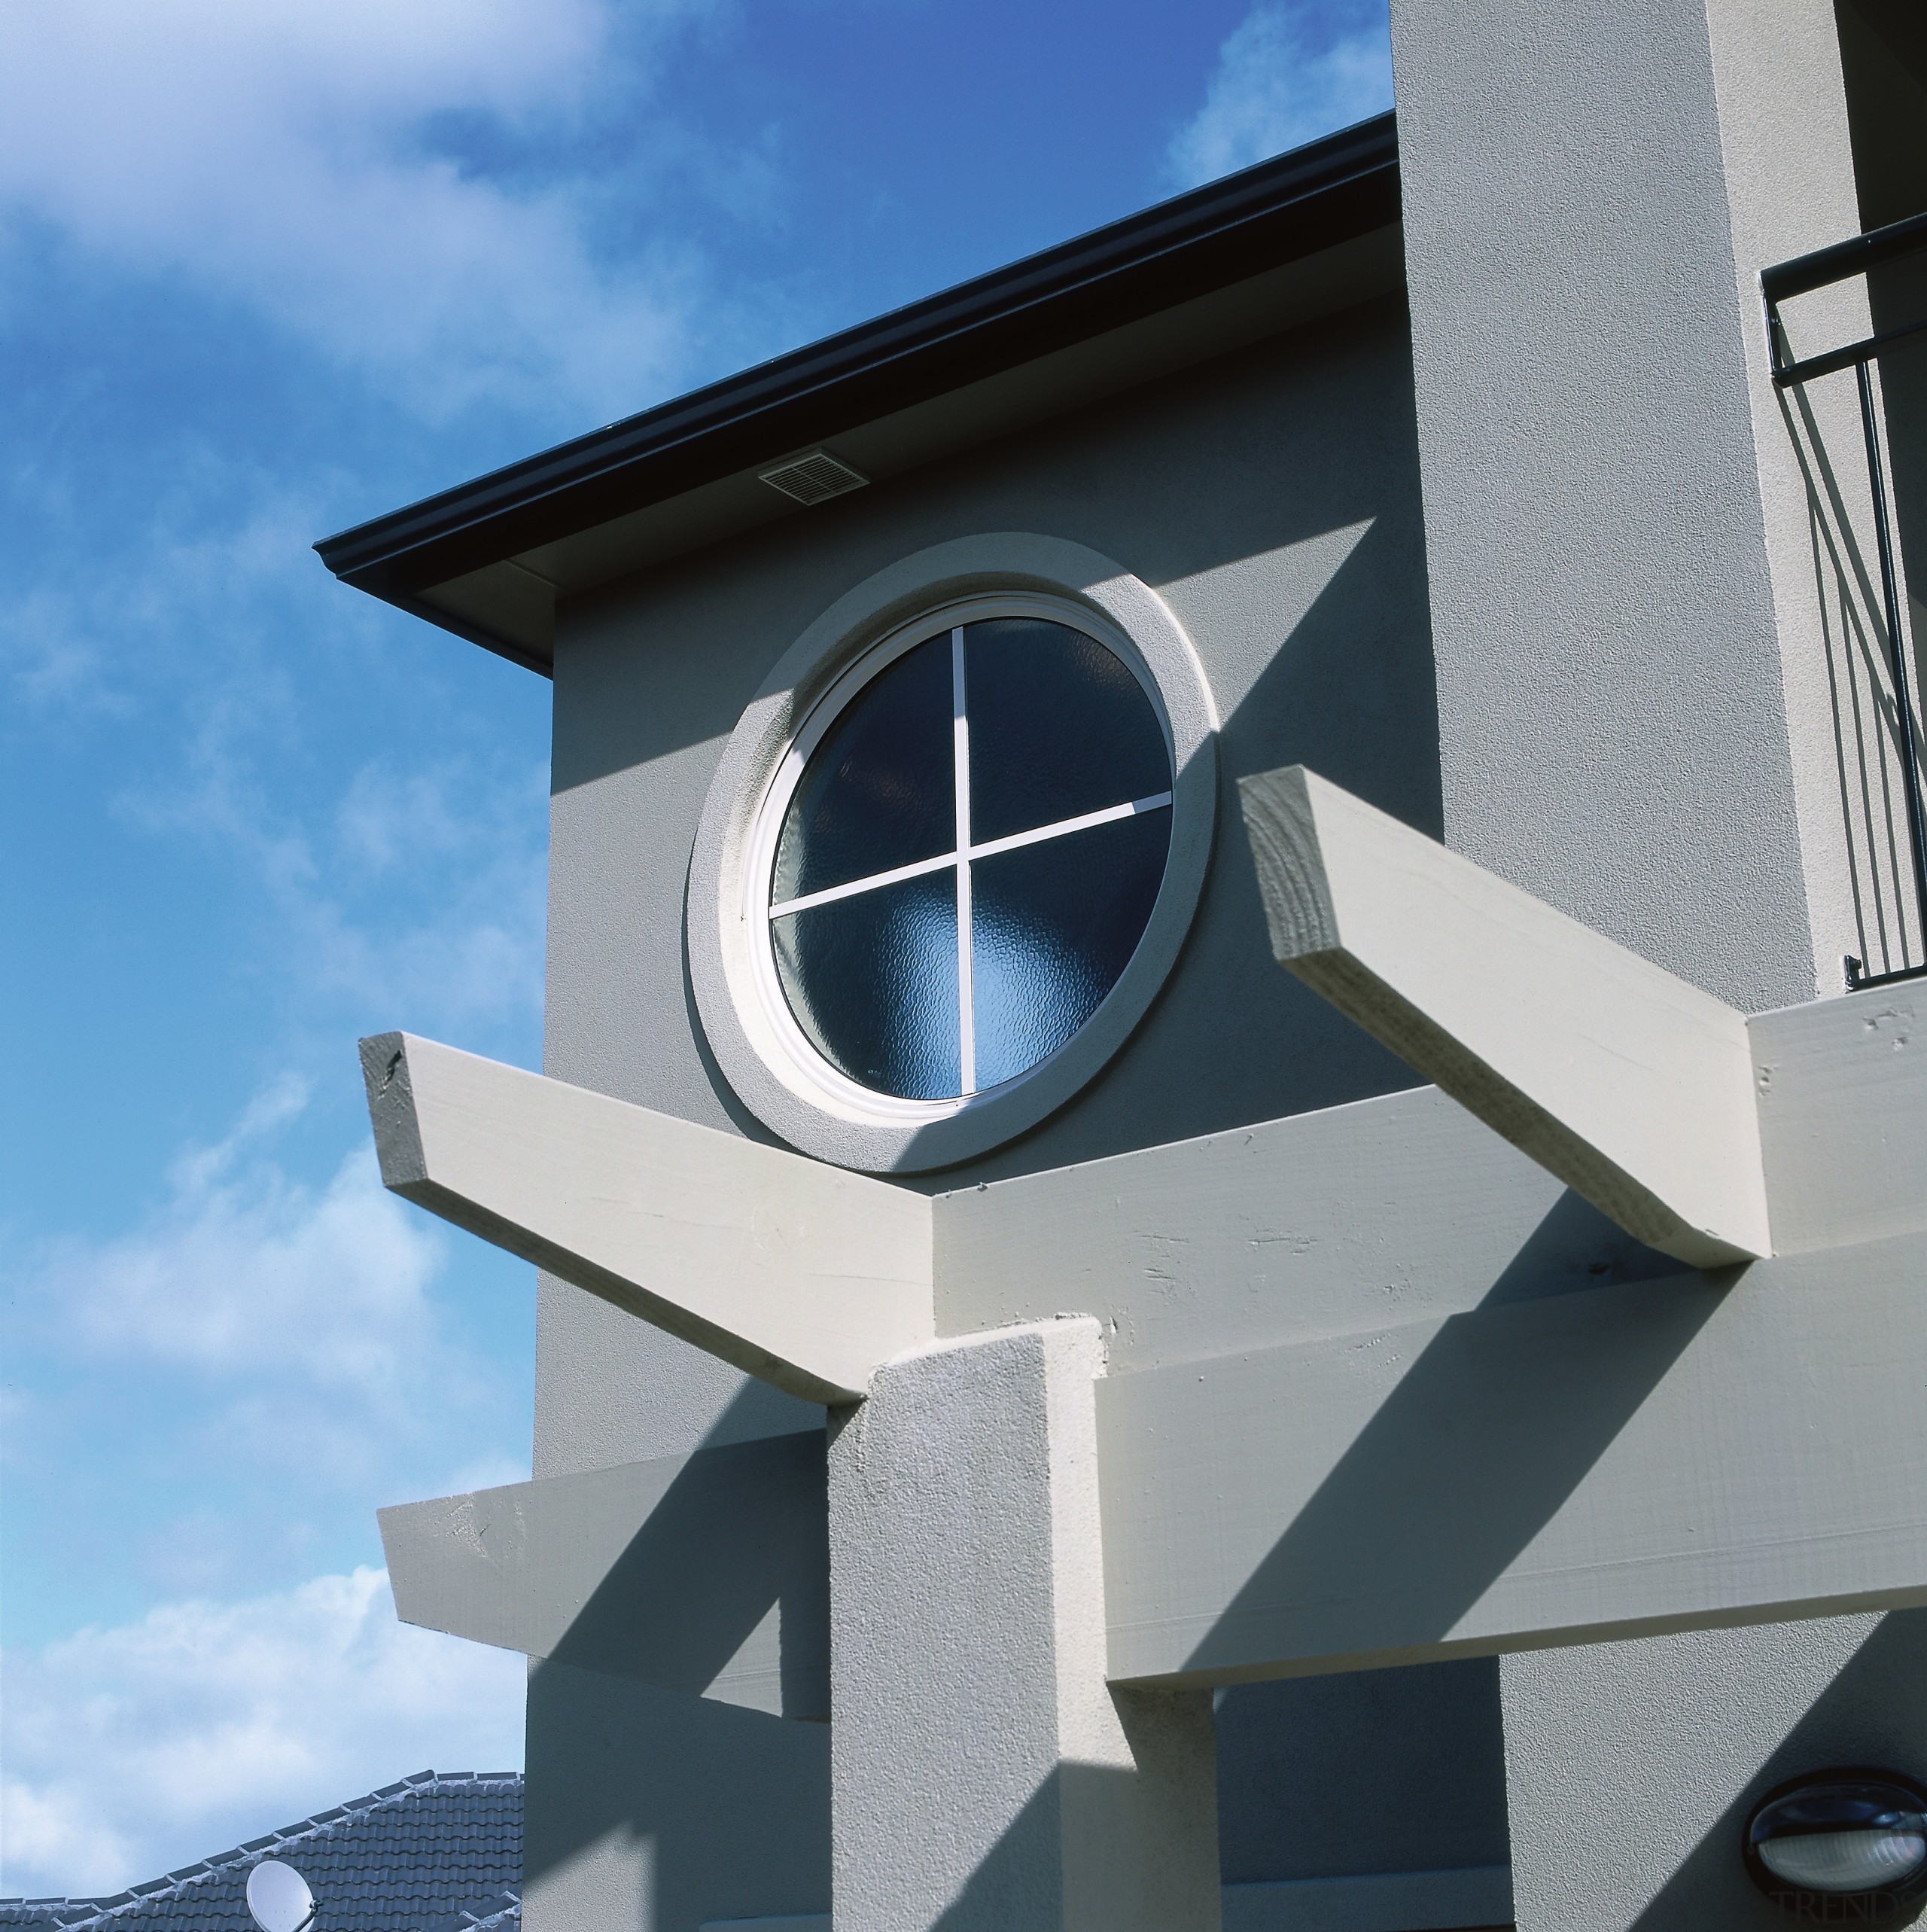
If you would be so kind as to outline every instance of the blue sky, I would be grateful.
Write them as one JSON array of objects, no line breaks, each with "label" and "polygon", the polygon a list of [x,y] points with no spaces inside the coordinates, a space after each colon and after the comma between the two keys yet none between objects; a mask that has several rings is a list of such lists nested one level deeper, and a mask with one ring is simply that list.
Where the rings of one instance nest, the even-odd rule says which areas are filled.
[{"label": "blue sky", "polygon": [[1280,151],[1390,104],[1384,10],[1370,0],[8,0],[0,17],[0,801],[6,1068],[0,1235],[5,1324],[3,1891],[84,1894],[142,1879],[425,1766],[486,1769],[520,1762],[519,1660],[396,1626],[382,1577],[375,1507],[526,1474],[533,1345],[531,1274],[382,1195],[373,1178],[353,1047],[360,1034],[400,1025],[524,1065],[539,1065],[549,702],[541,681],[333,584],[308,550],[314,538]]}]

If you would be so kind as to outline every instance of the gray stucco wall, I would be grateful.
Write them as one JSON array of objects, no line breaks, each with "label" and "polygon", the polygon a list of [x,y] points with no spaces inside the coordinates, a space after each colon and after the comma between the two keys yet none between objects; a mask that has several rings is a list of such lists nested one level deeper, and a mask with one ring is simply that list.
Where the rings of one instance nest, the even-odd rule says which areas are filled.
[{"label": "gray stucco wall", "polygon": [[[1812,663],[1789,663],[1807,513],[1760,374],[1749,279],[1760,264],[1837,239],[1852,226],[1822,0],[1636,0],[1609,11],[1394,0],[1415,352],[1396,304],[1356,313],[797,517],[565,608],[557,642],[548,1071],[693,1121],[761,1136],[704,1052],[682,955],[689,846],[723,741],[775,657],[835,596],[898,556],[951,536],[1013,529],[1066,537],[1116,557],[1164,596],[1196,641],[1225,718],[1220,843],[1190,943],[1157,1004],[1110,1068],[1051,1121],[980,1162],[914,1184],[945,1189],[1317,1108],[1408,1084],[1411,1077],[1271,967],[1230,786],[1239,776],[1300,759],[1714,992],[1756,1010],[1831,988],[1844,930],[1827,828],[1834,727]],[[1219,1712],[1225,1876],[1256,1881],[1502,1857],[1496,1686],[1502,1682],[1511,1850],[1525,1932],[1770,1923],[1739,1872],[1738,1821],[1766,1783],[1828,1760],[1874,1758],[1919,1775],[1927,1647],[1918,1614],[1695,1636],[1228,1693]],[[823,1732],[544,1665],[530,1685],[530,1932],[592,1925],[690,1932],[702,1918],[821,1909],[829,1893]],[[542,1285],[536,1456],[543,1475],[820,1423],[820,1417],[565,1286]],[[1898,452],[1910,556],[1921,550],[1912,450]],[[1404,1795],[1371,1813],[1374,1778]],[[1897,422],[1918,399],[1895,384]]]},{"label": "gray stucco wall", "polygon": [[[1699,0],[1634,0],[1607,9],[1487,0],[1472,6],[1393,0],[1393,45],[1440,700],[1447,842],[1614,938],[1750,1010],[1812,998],[1815,976],[1748,354],[1761,324],[1743,297],[1723,145],[1740,123],[1723,122],[1706,8]],[[1826,180],[1815,172],[1808,186],[1822,244]],[[1816,760],[1831,757],[1831,721],[1810,719]],[[1752,33],[1786,37],[1761,6]],[[1764,260],[1801,251],[1788,236]]]},{"label": "gray stucco wall", "polygon": [[[915,1183],[942,1190],[1311,1109],[1413,1084],[1412,1075],[1272,965],[1232,789],[1237,776],[1299,760],[1431,833],[1439,830],[1438,759],[1407,344],[1401,308],[1389,302],[1225,359],[709,551],[565,608],[556,650],[547,1071],[697,1122],[766,1138],[726,1087],[703,1047],[683,962],[683,903],[690,845],[723,743],[775,659],[842,591],[900,556],[957,535],[1017,529],[1070,538],[1110,555],[1161,592],[1197,645],[1224,720],[1219,846],[1190,939],[1158,1001],[1111,1066],[1051,1121],[981,1161]],[[531,1678],[528,1915],[531,1932],[595,1925],[690,1932],[705,1918],[824,1909],[829,1893],[824,1733],[544,1665]],[[1239,1876],[1288,1878],[1306,1870],[1301,1823],[1323,1770],[1275,1735],[1315,1703],[1325,1735],[1387,1730],[1409,1741],[1408,1782],[1431,1793],[1355,1838],[1360,1870],[1438,1863],[1438,1806],[1456,1804],[1480,1863],[1503,1836],[1495,1674],[1478,1668],[1230,1694],[1221,1781]],[[536,1473],[546,1475],[820,1423],[820,1415],[568,1287],[545,1278],[539,1309]]]},{"label": "gray stucco wall", "polygon": [[1216,1729],[1221,1760],[1220,1854],[1226,1884],[1326,1878],[1386,1869],[1424,1871],[1505,1865],[1508,1857],[1497,1662],[1480,1659],[1238,1687],[1219,1694]]},{"label": "gray stucco wall", "polygon": [[1919,1778],[1927,1775],[1927,1612],[1912,1611],[1548,1652],[1504,1659],[1508,1772],[1514,1798],[1515,1887],[1520,1927],[1569,1932],[1771,1932],[1795,1921],[1752,1888],[1741,1872],[1740,1839],[1752,1809],[1768,1788],[1788,1778],[1844,1763],[1873,1764]]},{"label": "gray stucco wall", "polygon": [[1273,967],[1231,789],[1236,776],[1298,758],[1427,830],[1438,828],[1438,759],[1406,350],[1401,318],[1390,305],[1126,395],[1023,436],[850,497],[565,608],[557,644],[548,1071],[690,1119],[761,1135],[709,1062],[689,998],[683,955],[683,894],[695,827],[724,740],[775,660],[842,592],[904,555],[957,535],[1016,529],[1067,538],[1113,557],[1159,591],[1192,634],[1224,718],[1219,850],[1186,953],[1134,1041],[1082,1096],[1021,1142],[925,1186],[994,1178],[1330,1104],[1411,1083],[1409,1074]]}]

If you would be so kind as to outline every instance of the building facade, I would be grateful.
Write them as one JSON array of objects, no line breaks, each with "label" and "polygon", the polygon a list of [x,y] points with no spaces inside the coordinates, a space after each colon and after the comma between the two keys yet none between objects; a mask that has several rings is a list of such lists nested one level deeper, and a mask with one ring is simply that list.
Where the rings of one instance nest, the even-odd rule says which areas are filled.
[{"label": "building facade", "polygon": [[540,1265],[534,1483],[383,1513],[402,1614],[530,1656],[525,1916],[533,1932],[665,1932],[802,1921],[854,1932],[1040,1927],[1682,1929],[1783,1922],[1740,1854],[1755,1808],[1782,1781],[1846,1763],[1927,1778],[1927,1446],[1918,1406],[1927,1378],[1927,1074],[1916,1075],[1923,852],[1908,561],[1927,556],[1926,300],[1927,27],[1898,0],[1635,0],[1594,10],[1393,0],[1396,112],[321,544],[336,574],[553,679],[549,1001],[542,1078],[396,1035],[364,1044],[388,1184]]}]

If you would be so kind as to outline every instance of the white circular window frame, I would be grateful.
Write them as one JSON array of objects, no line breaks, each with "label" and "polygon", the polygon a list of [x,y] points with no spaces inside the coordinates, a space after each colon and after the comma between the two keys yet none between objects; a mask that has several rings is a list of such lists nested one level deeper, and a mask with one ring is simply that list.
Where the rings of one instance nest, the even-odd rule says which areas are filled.
[{"label": "white circular window frame", "polygon": [[[746,709],[726,747],[706,801],[692,858],[686,913],[690,977],[703,1028],[721,1070],[745,1105],[783,1138],[802,1150],[842,1166],[870,1172],[923,1172],[970,1159],[1027,1129],[1064,1105],[1101,1068],[1141,1019],[1182,949],[1210,862],[1216,806],[1216,711],[1198,656],[1173,613],[1150,587],[1097,552],[1064,540],[1021,532],[954,539],[900,560],[840,597],[786,652]],[[994,615],[1028,615],[1081,627],[1119,655],[1149,693],[1168,733],[1174,772],[1171,836],[1163,879],[1145,930],[1122,974],[1094,1013],[1064,1044],[1025,1073],[994,1088],[955,1099],[912,1102],[878,1094],[847,1078],[821,1056],[796,1021],[778,980],[766,919],[770,873],[783,809],[811,750],[842,709],[893,659],[939,629]]]}]

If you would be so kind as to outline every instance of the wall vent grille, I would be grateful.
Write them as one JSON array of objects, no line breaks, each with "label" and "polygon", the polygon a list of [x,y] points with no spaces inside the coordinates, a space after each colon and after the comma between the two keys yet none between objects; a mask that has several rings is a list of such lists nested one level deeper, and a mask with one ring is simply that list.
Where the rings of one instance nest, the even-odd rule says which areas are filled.
[{"label": "wall vent grille", "polygon": [[867,484],[869,479],[826,451],[818,450],[760,474],[760,480],[802,504],[812,504]]}]

